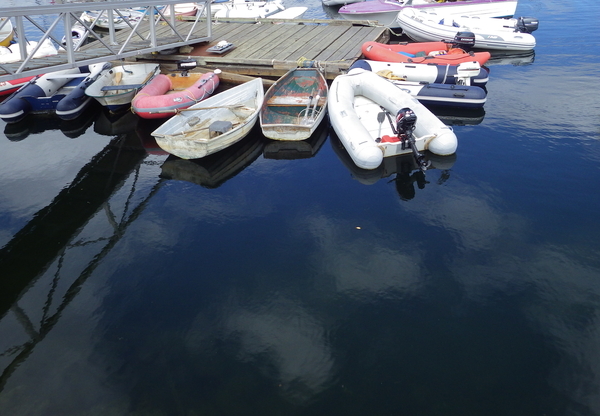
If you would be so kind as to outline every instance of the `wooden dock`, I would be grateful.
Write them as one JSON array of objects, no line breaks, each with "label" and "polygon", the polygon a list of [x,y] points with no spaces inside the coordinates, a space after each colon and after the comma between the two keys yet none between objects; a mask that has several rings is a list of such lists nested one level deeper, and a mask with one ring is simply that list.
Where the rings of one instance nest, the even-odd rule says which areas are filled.
[{"label": "wooden dock", "polygon": [[[129,29],[117,30],[113,27],[108,28],[90,27],[81,20],[81,13],[90,9],[88,3],[77,3],[43,5],[33,8],[16,6],[3,8],[3,15],[15,22],[14,28],[18,39],[25,39],[25,23],[39,16],[50,19],[48,25],[35,25],[36,34],[27,34],[29,40],[50,40],[56,45],[61,45],[63,36],[55,29],[61,25],[68,27],[76,23],[84,25],[91,33],[88,43],[81,46],[74,45],[67,30],[68,43],[59,49],[58,54],[33,59],[16,57],[16,63],[7,57],[0,65],[0,82],[107,61],[113,62],[137,60],[174,61],[193,56],[206,70],[218,66],[233,73],[276,77],[304,60],[316,61],[331,78],[348,68],[361,55],[360,48],[365,41],[376,41],[387,42],[390,30],[368,21],[358,22],[335,19],[281,19],[271,18],[255,19],[158,16],[159,9],[165,5],[177,4],[178,0],[147,0],[142,7],[138,0],[124,0],[117,2],[96,2],[94,8],[107,13],[118,13],[118,9],[130,7],[141,7],[148,16],[132,24]],[[206,49],[222,40],[235,44],[235,49],[221,55],[208,53]],[[24,45],[20,45],[23,55],[27,55]],[[204,0],[199,3],[209,4],[211,0]]]},{"label": "wooden dock", "polygon": [[[212,41],[186,47],[182,47],[168,53],[156,53],[139,56],[136,60],[146,60],[168,64],[180,60],[192,58],[196,60],[200,68],[211,69],[218,68],[226,72],[250,76],[279,77],[302,61],[314,61],[325,71],[327,78],[331,79],[348,69],[353,62],[361,57],[361,45],[367,41],[388,42],[390,32],[384,27],[354,24],[348,21],[330,20],[309,20],[275,21],[268,19],[261,19],[258,23],[238,22],[214,22],[212,26]],[[207,52],[208,48],[223,40],[233,43],[235,48],[221,55]],[[168,26],[160,36],[168,36]],[[117,36],[128,36],[125,31]]]}]

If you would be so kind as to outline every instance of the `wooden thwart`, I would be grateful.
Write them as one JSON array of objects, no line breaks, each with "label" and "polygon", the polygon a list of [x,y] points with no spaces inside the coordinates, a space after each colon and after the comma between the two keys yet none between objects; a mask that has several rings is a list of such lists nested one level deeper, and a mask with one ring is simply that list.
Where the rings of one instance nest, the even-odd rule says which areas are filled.
[{"label": "wooden thwart", "polygon": [[[267,101],[267,106],[305,106],[309,104],[309,99],[302,97],[296,97],[298,98],[287,96],[276,96]],[[325,105],[326,101],[326,97],[321,97],[319,100],[318,105],[321,106]]]},{"label": "wooden thwart", "polygon": [[189,111],[210,110],[208,109],[229,108],[227,109],[235,108],[245,108],[249,110],[252,110],[252,108],[242,105],[227,105],[223,106],[216,106],[196,108],[175,109],[171,110],[165,110],[150,112],[150,114],[173,113],[173,114],[181,112]]}]

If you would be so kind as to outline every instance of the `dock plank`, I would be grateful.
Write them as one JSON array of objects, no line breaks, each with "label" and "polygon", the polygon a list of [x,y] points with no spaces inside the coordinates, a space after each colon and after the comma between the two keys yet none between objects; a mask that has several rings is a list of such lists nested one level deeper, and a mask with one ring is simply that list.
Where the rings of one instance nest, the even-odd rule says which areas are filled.
[{"label": "dock plank", "polygon": [[272,59],[281,59],[290,55],[302,45],[302,42],[309,42],[318,37],[321,32],[314,26],[302,25],[298,30],[293,33],[290,33],[285,43],[279,41],[274,44],[272,48],[265,52],[262,57],[268,56]]},{"label": "dock plank", "polygon": [[327,48],[340,36],[347,31],[349,27],[343,26],[337,26],[335,27],[330,27],[329,30],[324,31],[318,35],[318,38],[305,42],[291,54],[284,58],[287,59],[298,59],[301,57],[305,57],[312,60],[318,56],[323,50]]},{"label": "dock plank", "polygon": [[286,32],[284,38],[286,41],[282,42],[280,37],[271,39],[270,44],[260,51],[256,56],[267,59],[283,59],[303,44],[316,36],[317,35],[311,35],[317,31],[314,27],[308,26],[298,26],[292,31]]},{"label": "dock plank", "polygon": [[286,31],[285,25],[278,25],[278,27],[273,30],[261,30],[255,34],[252,38],[248,38],[243,44],[238,46],[235,50],[230,53],[231,57],[247,57],[249,56],[260,57],[262,50],[270,46],[270,45],[275,39],[280,38]]}]

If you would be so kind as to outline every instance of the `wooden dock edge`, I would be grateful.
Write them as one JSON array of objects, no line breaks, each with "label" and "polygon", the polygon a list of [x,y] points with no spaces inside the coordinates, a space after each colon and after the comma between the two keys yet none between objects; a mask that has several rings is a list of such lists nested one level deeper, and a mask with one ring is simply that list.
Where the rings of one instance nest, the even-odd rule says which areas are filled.
[{"label": "wooden dock edge", "polygon": [[[242,57],[237,54],[229,58],[227,53],[222,55],[208,54],[202,52],[212,42],[201,42],[201,43],[180,47],[172,53],[156,53],[139,55],[133,59],[137,61],[157,62],[169,66],[174,66],[176,61],[194,59],[197,63],[198,67],[208,71],[219,69],[234,79],[233,75],[268,78],[277,79],[288,71],[298,66],[298,61],[289,58],[279,59],[267,59],[259,54],[250,53]],[[356,47],[352,50],[346,46],[346,50],[352,52],[342,59],[334,61],[318,60],[309,54],[305,58],[309,60],[314,60],[315,64],[322,69],[327,79],[332,80],[337,76],[346,72],[356,60],[362,58],[360,47],[363,41],[368,40],[384,43],[390,42],[390,35],[389,29],[376,25],[372,21],[357,22],[345,20],[317,19],[301,19],[285,20],[281,22],[268,19],[257,19],[262,27],[281,27],[281,25],[293,25],[297,27],[308,25],[339,27],[369,27],[373,29],[370,37],[357,39]],[[221,29],[233,23],[232,27],[251,25],[254,20],[244,19],[228,19],[226,24],[223,20],[218,20]],[[242,25],[234,23],[246,22]]]}]

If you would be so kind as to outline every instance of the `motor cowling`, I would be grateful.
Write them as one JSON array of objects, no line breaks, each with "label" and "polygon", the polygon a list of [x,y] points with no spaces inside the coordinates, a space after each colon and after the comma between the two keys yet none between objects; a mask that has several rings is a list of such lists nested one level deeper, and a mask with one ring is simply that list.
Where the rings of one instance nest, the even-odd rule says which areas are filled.
[{"label": "motor cowling", "polygon": [[474,47],[475,43],[475,33],[468,31],[460,31],[456,33],[456,34],[452,43],[452,48],[459,48],[468,51]]},{"label": "motor cowling", "polygon": [[398,136],[403,135],[409,138],[415,128],[417,117],[413,110],[407,107],[406,107],[399,110],[396,116],[396,129],[398,133]]},{"label": "motor cowling", "polygon": [[526,33],[531,33],[539,28],[539,20],[535,18],[529,17],[520,17],[517,19],[516,30],[517,32]]}]

